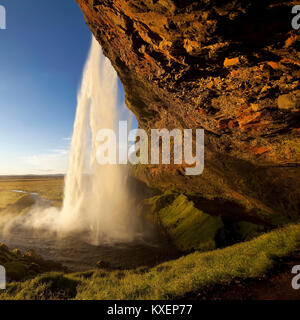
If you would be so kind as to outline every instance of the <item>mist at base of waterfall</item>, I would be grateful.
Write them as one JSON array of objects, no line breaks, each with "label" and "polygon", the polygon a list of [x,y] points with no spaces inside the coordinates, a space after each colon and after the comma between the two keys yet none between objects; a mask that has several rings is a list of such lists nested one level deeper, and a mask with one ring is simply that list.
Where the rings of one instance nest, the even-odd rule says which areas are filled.
[{"label": "mist at base of waterfall", "polygon": [[[17,216],[6,217],[6,224],[0,224],[0,242],[4,243],[12,250],[17,248],[23,252],[29,250],[33,250],[47,260],[52,260],[60,263],[67,267],[71,271],[83,271],[96,268],[96,263],[100,260],[108,264],[113,268],[133,268],[141,266],[151,266],[166,260],[173,258],[178,257],[178,251],[164,235],[152,225],[146,222],[141,222],[144,231],[142,235],[129,242],[112,240],[106,241],[103,239],[100,244],[95,245],[91,243],[89,233],[76,231],[63,233],[55,231],[56,228],[49,228],[49,222],[54,220],[49,216],[61,213],[58,209],[43,204],[40,199],[29,211]],[[33,224],[34,221],[39,224]],[[35,218],[40,215],[39,219]]]},{"label": "mist at base of waterfall", "polygon": [[166,260],[178,257],[179,252],[166,236],[155,226],[148,221],[141,219],[139,220],[140,226],[143,232],[130,241],[121,241],[102,238],[101,243],[93,244],[90,237],[90,233],[85,230],[77,230],[62,232],[55,223],[57,220],[57,216],[62,212],[57,208],[52,206],[49,200],[41,198],[38,193],[30,193],[19,190],[12,191],[25,194],[16,204],[9,205],[4,209],[0,210],[0,241],[6,244],[11,249],[17,248],[23,252],[29,250],[33,250],[45,259],[59,262],[68,267],[70,271],[82,271],[96,268],[96,263],[100,260],[105,262],[113,268],[133,268],[141,266],[151,266]]}]

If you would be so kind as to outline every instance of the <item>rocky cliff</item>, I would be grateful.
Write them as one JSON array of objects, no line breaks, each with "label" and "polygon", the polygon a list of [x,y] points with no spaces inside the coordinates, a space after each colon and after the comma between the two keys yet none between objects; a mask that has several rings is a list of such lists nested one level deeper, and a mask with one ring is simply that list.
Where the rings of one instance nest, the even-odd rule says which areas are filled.
[{"label": "rocky cliff", "polygon": [[[155,128],[205,128],[205,170],[201,176],[189,177],[184,175],[181,166],[140,166],[134,171],[137,176],[151,186],[162,189],[170,189],[185,193],[195,199],[195,203],[214,213],[222,210],[234,216],[240,214],[249,219],[260,219],[274,224],[298,217],[300,205],[300,95],[299,81],[300,71],[299,32],[291,28],[291,9],[296,1],[258,0],[254,1],[246,0],[223,1],[219,0],[76,0],[83,12],[88,25],[117,71],[126,91],[126,103],[138,119],[140,127],[147,130]],[[214,206],[209,202],[214,200]]]}]

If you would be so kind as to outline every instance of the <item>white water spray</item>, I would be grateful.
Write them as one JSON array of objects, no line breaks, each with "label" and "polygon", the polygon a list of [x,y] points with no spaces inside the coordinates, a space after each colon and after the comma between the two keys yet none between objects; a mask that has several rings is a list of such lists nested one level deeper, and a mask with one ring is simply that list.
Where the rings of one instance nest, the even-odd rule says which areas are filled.
[{"label": "white water spray", "polygon": [[117,118],[117,75],[110,62],[103,54],[99,45],[93,37],[90,53],[84,70],[82,82],[78,97],[78,102],[71,147],[68,171],[65,184],[65,197],[62,211],[58,220],[58,226],[64,231],[88,231],[92,242],[97,244],[109,241],[131,241],[136,235],[136,224],[130,204],[131,203],[126,184],[126,170],[118,165],[99,165],[96,160],[96,153],[98,146],[96,139],[97,134],[100,129],[106,128],[115,130]]}]

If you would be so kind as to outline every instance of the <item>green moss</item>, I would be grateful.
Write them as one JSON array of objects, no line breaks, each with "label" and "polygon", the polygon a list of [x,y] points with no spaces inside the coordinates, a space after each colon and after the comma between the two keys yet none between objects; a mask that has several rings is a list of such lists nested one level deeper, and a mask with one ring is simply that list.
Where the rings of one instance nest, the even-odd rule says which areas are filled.
[{"label": "green moss", "polygon": [[206,203],[196,207],[193,201],[188,200],[190,196],[181,195],[169,192],[165,192],[164,194],[155,196],[144,201],[141,211],[146,213],[147,218],[156,224],[161,225],[178,249],[184,252],[189,252],[195,250],[211,250],[220,247],[231,245],[237,242],[250,240],[266,231],[264,226],[244,221],[232,221],[231,219],[221,215],[225,209],[225,204],[219,203],[214,203],[222,209],[216,211],[213,215],[205,213],[211,208]]},{"label": "green moss", "polygon": [[210,250],[216,248],[215,237],[219,229],[223,227],[223,224],[220,217],[213,217],[194,207],[194,203],[188,200],[187,196],[168,193],[166,193],[160,196],[156,196],[146,201],[150,208],[150,212],[147,217],[160,224],[170,237],[179,250],[186,252],[194,250]]},{"label": "green moss", "polygon": [[29,279],[34,277],[42,273],[50,271],[58,271],[67,270],[62,265],[56,262],[44,260],[32,251],[28,251],[25,255],[17,249],[12,251],[4,244],[0,243],[0,265],[4,266],[6,270],[7,281],[21,281]]},{"label": "green moss", "polygon": [[156,224],[160,224],[160,222],[159,211],[167,206],[173,202],[177,195],[170,192],[164,192],[166,193],[149,198],[145,199],[140,206],[139,210],[141,214],[146,216],[146,218]]}]

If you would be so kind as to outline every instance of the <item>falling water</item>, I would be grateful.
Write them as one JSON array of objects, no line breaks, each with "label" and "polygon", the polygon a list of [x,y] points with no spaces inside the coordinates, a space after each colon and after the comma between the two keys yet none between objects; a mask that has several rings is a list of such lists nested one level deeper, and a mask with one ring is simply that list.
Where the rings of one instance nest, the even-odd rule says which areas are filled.
[{"label": "falling water", "polygon": [[96,138],[99,129],[116,129],[117,113],[117,75],[110,62],[103,54],[98,42],[93,38],[89,56],[84,70],[82,82],[78,97],[78,102],[71,147],[68,170],[65,185],[65,197],[63,207],[58,220],[58,225],[62,231],[88,231],[91,242],[96,244],[114,241],[131,241],[136,235],[136,225],[130,204],[130,199],[126,184],[126,169],[118,165],[98,165],[96,158],[96,153],[98,145]]}]

